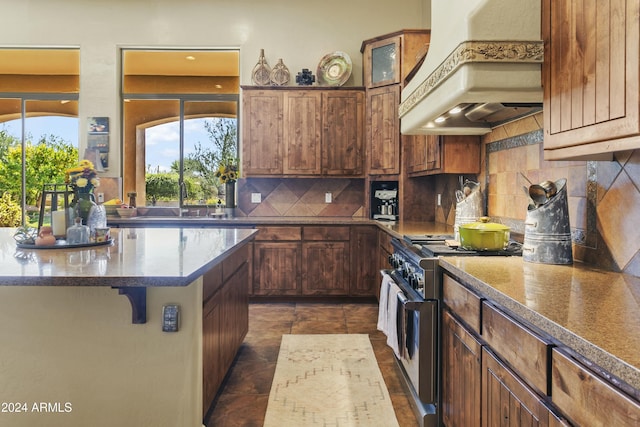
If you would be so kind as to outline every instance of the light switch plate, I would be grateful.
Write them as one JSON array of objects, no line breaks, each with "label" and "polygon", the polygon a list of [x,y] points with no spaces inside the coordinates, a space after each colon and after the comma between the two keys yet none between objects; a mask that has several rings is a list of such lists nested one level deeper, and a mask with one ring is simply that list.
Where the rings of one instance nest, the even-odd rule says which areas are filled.
[{"label": "light switch plate", "polygon": [[97,194],[97,202],[99,203],[103,203],[104,201],[104,193],[100,192],[98,193]]},{"label": "light switch plate", "polygon": [[328,192],[326,193],[325,194],[325,203],[332,203],[332,193]]},{"label": "light switch plate", "polygon": [[251,203],[261,203],[261,193],[251,193]]},{"label": "light switch plate", "polygon": [[168,304],[163,306],[162,321],[162,330],[165,332],[177,332],[179,329],[180,307],[176,304]]}]

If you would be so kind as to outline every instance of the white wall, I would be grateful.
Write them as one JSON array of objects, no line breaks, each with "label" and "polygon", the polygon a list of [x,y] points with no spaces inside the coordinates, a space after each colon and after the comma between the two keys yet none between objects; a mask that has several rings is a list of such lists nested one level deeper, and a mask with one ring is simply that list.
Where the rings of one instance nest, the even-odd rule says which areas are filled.
[{"label": "white wall", "polygon": [[[428,28],[430,24],[430,0],[327,0],[323,2],[282,0],[0,0],[0,9],[5,11],[0,30],[0,47],[23,46],[79,46],[81,51],[80,130],[86,129],[86,118],[90,116],[111,117],[111,138],[110,169],[107,176],[120,176],[120,154],[119,49],[125,47],[154,47],[199,48],[231,47],[240,49],[241,71],[241,84],[251,84],[251,71],[262,47],[270,65],[274,66],[278,58],[282,58],[294,77],[303,67],[314,71],[319,61],[325,54],[338,50],[348,53],[353,61],[353,76],[347,83],[348,87],[362,85],[362,69],[360,47],[363,40],[407,28]],[[86,134],[80,131],[80,147],[86,146]]]}]

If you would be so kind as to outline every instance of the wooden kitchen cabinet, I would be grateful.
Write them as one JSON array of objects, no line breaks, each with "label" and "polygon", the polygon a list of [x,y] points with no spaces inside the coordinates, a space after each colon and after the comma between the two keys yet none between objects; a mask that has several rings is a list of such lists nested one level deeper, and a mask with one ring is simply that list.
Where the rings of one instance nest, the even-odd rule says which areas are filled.
[{"label": "wooden kitchen cabinet", "polygon": [[267,89],[252,87],[243,87],[243,172],[245,176],[362,176],[364,170],[363,149],[364,119],[364,93],[362,89],[326,88],[314,88],[301,89],[280,87]]},{"label": "wooden kitchen cabinet", "polygon": [[221,384],[236,355],[238,350],[248,331],[248,291],[249,275],[252,263],[252,244],[246,244],[238,249],[227,258],[203,275],[202,361],[203,365],[203,415],[205,415],[214,399]]},{"label": "wooden kitchen cabinet", "polygon": [[350,247],[349,251],[350,259],[350,279],[349,294],[352,296],[374,296],[379,293],[380,279],[381,281],[379,270],[382,268],[388,268],[388,263],[386,262],[380,267],[378,263],[378,229],[374,226],[352,226],[350,234]]},{"label": "wooden kitchen cabinet", "polygon": [[284,99],[283,92],[265,89],[257,90],[251,90],[244,88],[242,99],[243,114],[242,119],[242,155],[243,167],[242,172],[244,176],[259,175],[277,175],[283,173],[284,135],[283,107]]},{"label": "wooden kitchen cabinet", "polygon": [[302,244],[301,246],[302,228],[298,226],[286,227],[258,227],[259,231],[254,242],[253,267],[253,287],[250,295],[269,296],[300,295],[301,289]]},{"label": "wooden kitchen cabinet", "polygon": [[552,400],[559,410],[565,414],[569,420],[577,425],[620,426],[640,426],[640,402],[631,398],[608,382],[601,379],[580,363],[563,351],[554,348],[552,355],[553,370],[552,375]]},{"label": "wooden kitchen cabinet", "polygon": [[349,294],[349,226],[323,227],[309,227],[303,228],[302,259],[302,295],[327,296],[340,295],[345,296]]},{"label": "wooden kitchen cabinet", "polygon": [[366,125],[367,135],[367,145],[368,171],[369,175],[381,175],[398,174],[400,170],[400,126],[398,114],[398,107],[400,100],[401,85],[393,85],[367,90],[367,121]]},{"label": "wooden kitchen cabinet", "polygon": [[481,142],[479,136],[459,136],[430,135],[415,137],[411,139],[407,139],[405,148],[406,170],[408,176],[420,176],[436,174],[476,174],[480,172],[480,162]]},{"label": "wooden kitchen cabinet", "polygon": [[363,73],[365,87],[370,88],[402,83],[420,60],[426,55],[430,38],[430,30],[418,30],[406,29],[362,41],[361,52],[363,56]]},{"label": "wooden kitchen cabinet", "polygon": [[490,427],[504,425],[519,427],[539,427],[548,426],[551,412],[542,399],[524,383],[499,359],[484,346],[482,354],[482,427]]},{"label": "wooden kitchen cabinet", "polygon": [[398,111],[402,89],[405,79],[416,65],[426,54],[430,37],[430,30],[404,30],[363,41],[361,49],[363,56],[363,73],[366,90],[366,120],[367,174],[372,175],[392,175],[400,173],[401,145],[400,125]]},{"label": "wooden kitchen cabinet", "polygon": [[350,91],[344,90],[342,91],[327,91],[323,93],[322,110],[322,174],[336,176],[364,176],[364,139],[365,107],[364,92],[360,90]]},{"label": "wooden kitchen cabinet", "polygon": [[547,160],[570,159],[601,159],[613,152],[640,148],[640,64],[638,52],[640,48],[640,23],[637,18],[640,12],[640,4],[636,1],[575,4],[567,1],[543,0],[542,30],[545,51],[542,77],[544,92],[543,106],[544,126],[544,155]]},{"label": "wooden kitchen cabinet", "polygon": [[284,91],[284,107],[283,116],[284,138],[283,175],[320,175],[322,168],[321,159],[322,94],[314,91],[296,91]]},{"label": "wooden kitchen cabinet", "polygon": [[442,328],[442,414],[444,424],[448,427],[469,427],[480,426],[481,418],[481,357],[482,343],[447,311],[443,311]]}]

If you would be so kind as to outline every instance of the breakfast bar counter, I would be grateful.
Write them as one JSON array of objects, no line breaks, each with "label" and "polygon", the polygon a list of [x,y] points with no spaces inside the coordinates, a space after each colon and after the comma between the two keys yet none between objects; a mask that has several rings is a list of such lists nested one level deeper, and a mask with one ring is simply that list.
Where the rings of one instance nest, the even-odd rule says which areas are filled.
[{"label": "breakfast bar counter", "polygon": [[[67,249],[18,249],[12,237],[15,229],[0,229],[0,321],[4,326],[0,330],[0,381],[3,385],[0,391],[0,426],[25,427],[39,424],[53,427],[89,425],[96,427],[118,426],[201,427],[203,416],[203,354],[208,338],[203,329],[203,304],[206,298],[223,300],[228,290],[237,289],[237,295],[246,295],[246,281],[221,282],[225,265],[237,266],[238,271],[248,271],[250,259],[242,263],[256,229],[184,229],[180,228],[148,229],[112,229],[113,244],[103,246]],[[142,291],[146,314],[143,322],[132,322],[132,306],[122,294],[129,296],[128,290]],[[178,327],[176,333],[163,331],[163,307],[172,305],[179,306]],[[210,282],[220,291],[207,291]],[[247,313],[246,301],[243,307],[236,308]],[[240,303],[235,298],[233,308]]]}]

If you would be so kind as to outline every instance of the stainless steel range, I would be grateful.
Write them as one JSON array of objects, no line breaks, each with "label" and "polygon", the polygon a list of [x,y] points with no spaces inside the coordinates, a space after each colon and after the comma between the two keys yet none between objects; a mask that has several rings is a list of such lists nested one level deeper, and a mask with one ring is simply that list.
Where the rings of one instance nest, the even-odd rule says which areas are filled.
[{"label": "stainless steel range", "polygon": [[[394,251],[389,260],[392,269],[382,271],[393,283],[399,291],[397,293],[389,292],[386,299],[381,296],[381,305],[387,301],[387,310],[396,310],[386,313],[388,317],[396,320],[394,327],[397,333],[394,351],[399,366],[404,378],[405,385],[412,397],[411,401],[412,407],[421,427],[440,426],[440,417],[438,409],[439,387],[438,349],[439,335],[439,311],[440,283],[437,258],[425,258],[414,247],[409,247],[399,240],[393,239],[392,244]],[[398,298],[397,304],[391,303],[393,298]],[[385,290],[383,277],[383,284],[381,291]]]},{"label": "stainless steel range", "polygon": [[[440,318],[442,277],[438,262],[439,256],[509,256],[522,254],[522,246],[514,241],[502,251],[471,251],[447,245],[448,241],[453,240],[453,235],[421,235],[419,236],[406,236],[402,239],[392,239],[393,254],[389,258],[391,269],[383,271],[383,282],[381,288],[381,314],[386,303],[387,317],[396,320],[397,343],[393,341],[397,361],[403,375],[406,387],[410,391],[412,408],[421,427],[441,426],[440,395]],[[385,290],[385,274],[390,280],[399,290],[396,295],[390,290],[384,299],[382,294]],[[388,303],[393,297],[398,299],[397,304]]]}]

